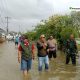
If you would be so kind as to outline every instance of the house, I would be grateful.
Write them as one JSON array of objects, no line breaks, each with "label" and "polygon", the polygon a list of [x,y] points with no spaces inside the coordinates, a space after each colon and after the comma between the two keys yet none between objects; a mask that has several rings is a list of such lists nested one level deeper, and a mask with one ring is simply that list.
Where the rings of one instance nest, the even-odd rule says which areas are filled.
[{"label": "house", "polygon": [[6,31],[0,28],[0,43],[1,43],[5,41]]}]

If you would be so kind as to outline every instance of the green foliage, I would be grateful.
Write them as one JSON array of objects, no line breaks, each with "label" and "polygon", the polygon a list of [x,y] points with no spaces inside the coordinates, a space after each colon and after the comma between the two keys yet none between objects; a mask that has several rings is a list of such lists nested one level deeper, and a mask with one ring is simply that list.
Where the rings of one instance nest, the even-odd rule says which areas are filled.
[{"label": "green foliage", "polygon": [[36,32],[32,31],[26,33],[24,33],[28,36],[29,40],[35,40],[36,38]]},{"label": "green foliage", "polygon": [[62,38],[66,40],[69,39],[70,35],[70,34],[74,34],[75,38],[76,37],[79,35],[75,32],[77,32],[77,30],[71,27],[65,27],[67,28],[63,28],[60,34]]},{"label": "green foliage", "polygon": [[79,24],[80,20],[80,12],[74,12],[76,13],[73,12],[69,15],[55,15],[48,18],[50,19],[43,21],[42,19],[42,22],[36,26],[35,27],[34,31],[29,32],[25,33],[29,36],[30,39],[37,40],[41,34],[47,35],[46,36],[47,38],[51,35],[56,37],[59,42],[62,38],[62,40],[65,39],[65,40],[68,39],[70,34],[74,34],[76,38],[78,36],[80,28],[79,29],[80,22]]}]

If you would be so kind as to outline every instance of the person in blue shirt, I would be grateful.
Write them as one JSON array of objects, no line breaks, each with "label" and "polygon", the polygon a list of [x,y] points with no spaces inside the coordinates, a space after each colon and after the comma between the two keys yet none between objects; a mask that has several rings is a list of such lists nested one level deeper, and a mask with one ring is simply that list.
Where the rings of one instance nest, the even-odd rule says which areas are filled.
[{"label": "person in blue shirt", "polygon": [[17,35],[15,38],[15,46],[18,45],[19,39],[19,37]]}]

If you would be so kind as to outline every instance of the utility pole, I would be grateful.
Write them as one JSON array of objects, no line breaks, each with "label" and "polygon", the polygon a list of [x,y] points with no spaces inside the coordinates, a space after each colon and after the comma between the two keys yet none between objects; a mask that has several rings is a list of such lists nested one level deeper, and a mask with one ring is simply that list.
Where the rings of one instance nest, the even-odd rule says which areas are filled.
[{"label": "utility pole", "polygon": [[8,35],[9,30],[8,26],[9,22],[9,18],[11,18],[7,16],[7,17],[4,18],[7,20],[7,25],[6,30]]}]

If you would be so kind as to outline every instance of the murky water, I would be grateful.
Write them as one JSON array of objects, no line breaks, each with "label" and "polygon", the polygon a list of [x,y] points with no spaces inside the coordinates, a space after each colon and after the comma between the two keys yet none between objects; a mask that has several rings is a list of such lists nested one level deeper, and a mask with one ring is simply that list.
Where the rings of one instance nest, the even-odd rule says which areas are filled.
[{"label": "murky water", "polygon": [[[33,62],[32,69],[29,74],[29,79],[27,80],[80,80],[80,64],[78,62],[78,58],[77,61],[77,66],[73,66],[71,63],[71,61],[69,65],[65,65],[65,57],[64,53],[58,52],[57,55],[58,55],[56,59],[51,61],[50,62],[50,70],[47,72],[43,70],[41,73],[39,73],[37,68],[38,64],[37,57]],[[2,44],[0,44],[0,80],[23,80],[22,72],[20,70],[20,65],[17,60],[17,48],[15,48],[15,46],[13,42],[6,42]]]}]

